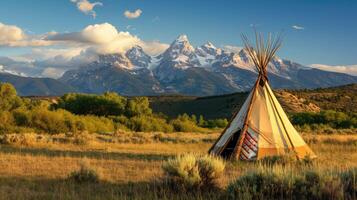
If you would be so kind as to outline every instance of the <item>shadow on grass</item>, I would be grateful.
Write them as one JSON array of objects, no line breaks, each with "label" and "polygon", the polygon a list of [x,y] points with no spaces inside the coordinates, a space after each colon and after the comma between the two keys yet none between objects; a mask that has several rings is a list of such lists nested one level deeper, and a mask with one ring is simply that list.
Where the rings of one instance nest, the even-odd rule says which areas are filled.
[{"label": "shadow on grass", "polygon": [[174,192],[170,190],[160,182],[154,181],[150,182],[116,183],[103,182],[95,183],[89,183],[79,184],[71,181],[56,179],[44,179],[40,178],[34,179],[30,179],[14,177],[0,177],[0,195],[2,199],[80,199],[209,199],[219,199],[222,194],[218,192],[194,193],[190,193]]},{"label": "shadow on grass", "polygon": [[90,151],[83,151],[61,150],[56,150],[44,148],[38,148],[20,147],[16,147],[8,145],[0,145],[0,153],[14,153],[22,155],[34,155],[32,156],[40,155],[52,157],[68,156],[69,157],[86,157],[91,158],[110,159],[119,160],[124,159],[145,160],[149,161],[156,160],[165,160],[172,157],[172,155],[152,154],[142,154],[130,153],[112,152]]}]

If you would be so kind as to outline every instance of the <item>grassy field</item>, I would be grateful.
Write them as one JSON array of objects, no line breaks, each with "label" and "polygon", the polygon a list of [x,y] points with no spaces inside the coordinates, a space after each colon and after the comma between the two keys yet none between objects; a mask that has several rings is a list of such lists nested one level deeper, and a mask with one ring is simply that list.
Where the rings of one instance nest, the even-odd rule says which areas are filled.
[{"label": "grassy field", "polygon": [[[198,193],[191,194],[170,192],[161,182],[163,175],[161,167],[162,163],[169,158],[182,153],[192,152],[205,154],[214,140],[220,134],[214,133],[178,133],[164,134],[144,133],[138,133],[143,140],[124,140],[112,141],[107,138],[124,137],[105,134],[91,135],[87,142],[79,144],[75,144],[65,136],[49,136],[29,135],[25,136],[27,142],[14,142],[13,144],[1,145],[0,150],[0,199],[213,199],[222,198],[222,192],[216,192],[202,194]],[[318,156],[312,167],[319,170],[340,170],[357,167],[357,135],[320,135],[304,134],[305,139]],[[78,184],[66,179],[71,172],[79,169],[79,163],[86,159],[100,174],[101,179],[100,183],[90,183]],[[227,162],[225,173],[219,182],[223,192],[226,186],[242,174],[259,166],[259,163],[239,162]],[[299,166],[285,166],[297,171]],[[130,134],[127,138],[134,137]]]}]

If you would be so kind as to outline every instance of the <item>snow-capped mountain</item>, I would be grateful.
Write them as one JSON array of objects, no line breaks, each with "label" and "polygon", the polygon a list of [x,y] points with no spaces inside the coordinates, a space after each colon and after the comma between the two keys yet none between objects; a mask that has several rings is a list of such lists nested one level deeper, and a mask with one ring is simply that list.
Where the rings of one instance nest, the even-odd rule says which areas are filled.
[{"label": "snow-capped mountain", "polygon": [[[59,79],[84,92],[99,93],[106,91],[114,91],[128,95],[151,95],[163,93],[178,93],[190,95],[211,95],[229,93],[248,90],[252,87],[257,75],[257,71],[247,53],[244,49],[237,53],[227,51],[216,47],[210,42],[196,48],[191,45],[186,35],[182,35],[175,39],[171,44],[167,50],[160,55],[156,56],[148,56],[140,46],[134,46],[125,53],[112,54],[106,55],[99,55],[98,60],[88,65],[75,70],[68,71]],[[357,82],[357,77],[344,74],[313,69],[291,61],[275,57],[268,67],[269,78],[273,87],[278,88],[304,88],[325,87]]]}]

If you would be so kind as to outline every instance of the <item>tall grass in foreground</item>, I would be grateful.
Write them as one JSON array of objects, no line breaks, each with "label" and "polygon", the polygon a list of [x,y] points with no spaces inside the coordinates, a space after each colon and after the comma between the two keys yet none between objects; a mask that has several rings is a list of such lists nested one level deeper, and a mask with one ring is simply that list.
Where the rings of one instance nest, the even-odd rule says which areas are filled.
[{"label": "tall grass in foreground", "polygon": [[[164,181],[167,176],[160,166],[175,155],[184,155],[190,152],[205,154],[211,145],[206,139],[216,138],[218,134],[179,133],[161,134],[155,137],[156,133],[120,133],[116,136],[111,134],[90,134],[90,141],[82,145],[76,145],[71,142],[59,142],[58,140],[75,138],[75,136],[68,137],[64,135],[26,135],[19,137],[5,137],[0,149],[0,199],[132,199],[226,199],[238,197],[232,195],[230,188],[239,180],[245,184],[252,182],[252,185],[258,185],[252,180],[242,181],[243,177],[251,176],[264,178],[254,180],[265,180],[267,175],[278,183],[281,178],[285,177],[283,183],[289,183],[290,185],[277,186],[273,184],[272,189],[279,188],[288,189],[288,196],[280,195],[285,193],[277,193],[265,194],[265,199],[269,199],[269,195],[278,194],[277,199],[294,199],[293,194],[305,194],[310,191],[307,183],[316,176],[305,176],[305,174],[318,174],[319,181],[327,184],[309,184],[321,189],[315,191],[322,193],[321,187],[336,189],[333,198],[356,199],[356,171],[352,168],[357,167],[356,135],[303,135],[306,140],[319,157],[311,163],[298,162],[280,157],[268,158],[260,162],[226,161],[223,176],[215,180],[219,183],[220,190],[211,189],[202,191],[196,189],[181,191]],[[83,157],[88,157],[90,169],[100,169],[99,181],[79,183],[75,181],[68,181],[68,175],[72,172],[79,172]],[[138,144],[133,142],[133,138],[140,136],[145,137],[150,137],[150,141]],[[246,197],[253,197],[248,195],[256,195],[263,190],[252,190],[247,186]],[[318,193],[309,194],[308,199],[313,197],[320,198]],[[344,192],[342,197],[338,195],[342,188]],[[120,143],[118,139],[131,139]],[[298,186],[303,189],[297,191]],[[243,198],[241,193],[236,194]],[[193,139],[197,142],[189,142]]]},{"label": "tall grass in foreground", "polygon": [[320,170],[314,167],[305,167],[297,168],[278,165],[260,165],[255,169],[247,172],[228,185],[226,192],[226,198],[229,199],[308,199],[356,199],[357,195],[357,168],[350,169],[345,171],[332,171]]}]

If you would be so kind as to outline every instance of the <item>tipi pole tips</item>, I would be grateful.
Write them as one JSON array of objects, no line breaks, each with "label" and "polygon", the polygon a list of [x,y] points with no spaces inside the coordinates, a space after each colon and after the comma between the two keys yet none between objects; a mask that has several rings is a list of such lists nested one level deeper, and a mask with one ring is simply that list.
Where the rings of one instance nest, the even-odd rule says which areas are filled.
[{"label": "tipi pole tips", "polygon": [[282,43],[282,33],[280,33],[276,35],[269,33],[267,39],[265,39],[262,33],[258,33],[255,29],[255,45],[251,43],[249,39],[245,34],[241,34],[241,37],[244,44],[244,48],[253,62],[259,74],[261,74],[263,78],[267,79],[267,71],[266,69],[268,65],[271,60],[275,55],[278,49],[281,47]]}]

